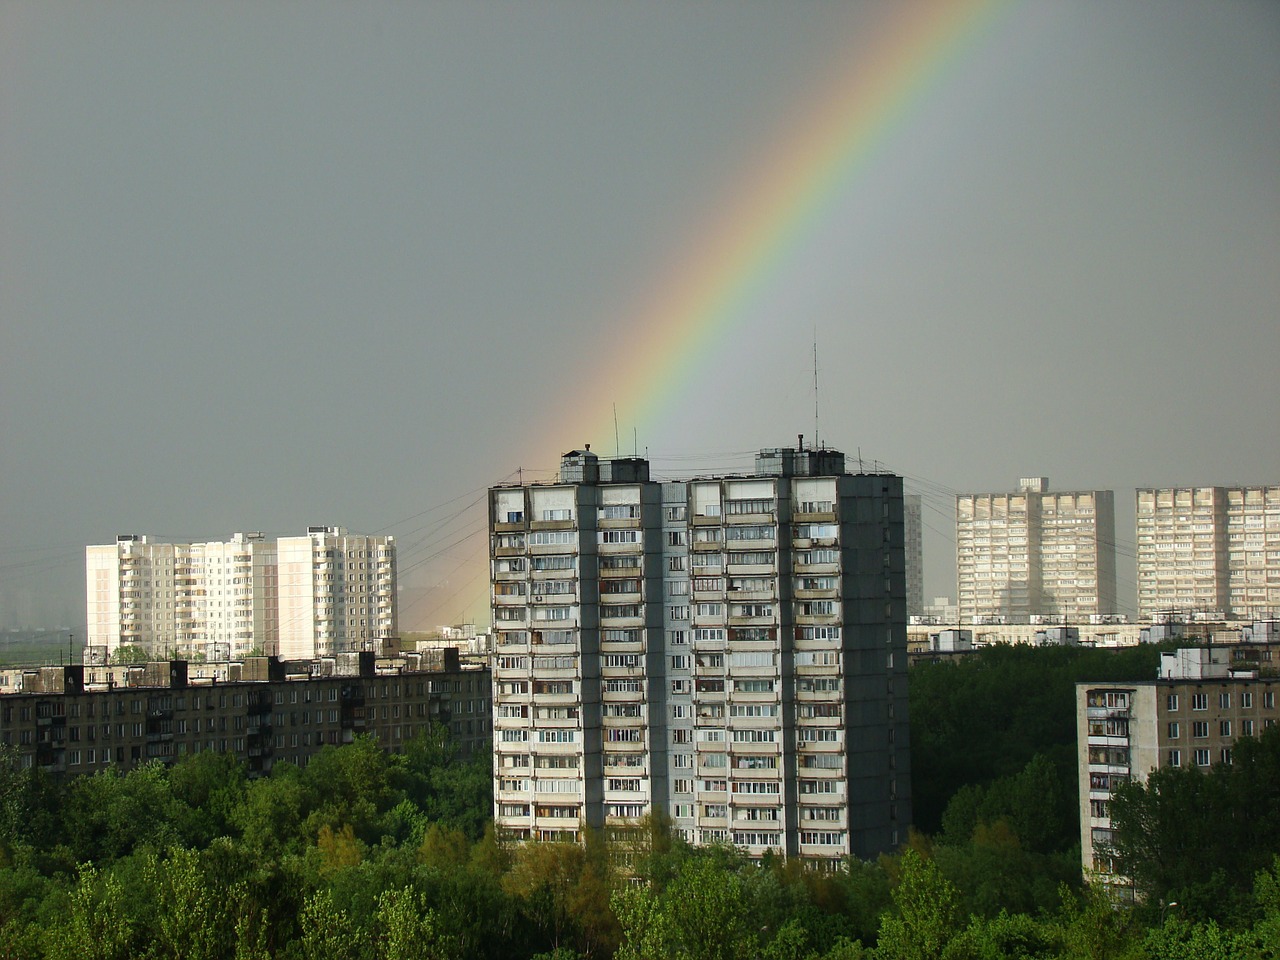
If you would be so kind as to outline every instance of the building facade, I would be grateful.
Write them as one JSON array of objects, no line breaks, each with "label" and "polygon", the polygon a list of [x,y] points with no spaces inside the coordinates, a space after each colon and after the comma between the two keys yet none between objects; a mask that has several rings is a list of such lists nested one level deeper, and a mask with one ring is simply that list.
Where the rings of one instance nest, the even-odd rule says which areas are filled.
[{"label": "building facade", "polygon": [[114,544],[86,547],[86,599],[89,663],[106,663],[124,646],[136,646],[152,658],[200,656],[210,661],[244,657],[256,652],[294,660],[357,651],[384,652],[397,633],[395,545],[392,537],[351,536],[339,527],[313,527],[306,536],[268,540],[260,533],[236,533],[230,540],[199,543],[161,543],[148,536],[121,535]]},{"label": "building facade", "polygon": [[1280,486],[1147,488],[1136,491],[1138,558],[1138,603],[1140,616],[1154,619],[1174,613],[1246,619],[1267,619],[1280,614]]},{"label": "building facade", "polygon": [[325,746],[349,743],[358,735],[373,735],[385,749],[396,750],[435,723],[445,724],[464,755],[488,751],[491,719],[488,670],[478,664],[462,664],[453,656],[376,659],[372,654],[356,654],[310,662],[286,662],[268,656],[218,664],[172,661],[126,666],[62,666],[25,671],[21,691],[0,695],[0,742],[15,748],[21,765],[61,777],[92,773],[110,766],[125,771],[150,762],[172,763],[192,754],[209,751],[234,753],[254,775],[266,775],[277,761],[305,765],[309,757]]},{"label": "building facade", "polygon": [[344,527],[310,527],[306,536],[280,538],[277,545],[279,594],[279,656],[290,660],[360,651],[382,652],[398,634],[396,595],[396,550],[393,536],[350,535]]},{"label": "building facade", "polygon": [[[1240,736],[1255,736],[1280,720],[1276,704],[1280,677],[1259,674],[1256,661],[1245,665],[1236,652],[1224,647],[1183,649],[1162,655],[1161,676],[1156,680],[1134,683],[1077,683],[1076,705],[1082,861],[1084,869],[1123,897],[1133,895],[1127,878],[1118,875],[1106,849],[1112,837],[1108,805],[1112,793],[1120,784],[1135,780],[1143,781],[1154,769],[1194,765],[1206,769],[1217,763],[1230,763],[1233,744]],[[1256,648],[1242,648],[1249,656],[1260,656]],[[1269,665],[1272,651],[1266,650],[1265,660]]]},{"label": "building facade", "polygon": [[121,646],[136,646],[155,656],[203,656],[212,660],[247,655],[256,644],[265,648],[274,643],[277,623],[274,544],[259,534],[236,533],[230,541],[197,543],[161,543],[148,536],[121,535],[114,544],[86,547],[86,605],[88,629],[87,646],[103,661],[116,653]]},{"label": "building facade", "polygon": [[655,483],[644,459],[601,461],[588,450],[565,454],[557,483],[493,488],[489,495],[494,635],[495,819],[506,832],[520,838],[577,838],[581,827],[628,823],[652,811],[664,811],[693,843],[728,841],[758,855],[768,850],[817,859],[872,855],[904,841],[911,813],[906,693],[905,596],[901,479],[883,474],[849,475],[835,450],[762,450],[753,475]]},{"label": "building facade", "polygon": [[956,496],[958,605],[961,623],[1028,623],[1035,617],[1055,617],[1074,621],[1116,613],[1114,494],[1110,491],[1049,492],[1047,478],[1023,478],[1014,493],[964,494]]},{"label": "building facade", "polygon": [[920,494],[904,494],[904,551],[905,575],[908,618],[924,616],[923,516],[923,500]]}]

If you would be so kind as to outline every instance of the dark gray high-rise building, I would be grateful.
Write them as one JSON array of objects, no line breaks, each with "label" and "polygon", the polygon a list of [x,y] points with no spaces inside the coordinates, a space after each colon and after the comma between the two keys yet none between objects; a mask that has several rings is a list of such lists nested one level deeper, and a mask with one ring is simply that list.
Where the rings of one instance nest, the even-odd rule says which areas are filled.
[{"label": "dark gray high-rise building", "polygon": [[495,819],[507,833],[524,838],[577,838],[580,828],[632,821],[654,810],[665,811],[693,843],[728,841],[759,855],[768,850],[817,859],[875,855],[904,841],[910,817],[902,483],[897,475],[844,473],[844,455],[832,450],[774,449],[759,452],[754,474],[657,482],[644,459],[601,460],[587,450],[565,454],[557,483],[492,488],[489,494],[494,632]]}]

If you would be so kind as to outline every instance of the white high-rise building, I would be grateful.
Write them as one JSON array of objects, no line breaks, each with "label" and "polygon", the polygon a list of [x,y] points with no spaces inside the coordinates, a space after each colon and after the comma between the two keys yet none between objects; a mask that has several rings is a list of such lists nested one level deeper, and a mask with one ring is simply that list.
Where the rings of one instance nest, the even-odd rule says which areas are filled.
[{"label": "white high-rise building", "polygon": [[558,483],[494,488],[490,492],[495,718],[495,819],[506,833],[522,838],[578,838],[581,827],[630,822],[656,809],[667,813],[687,838],[698,843],[729,841],[757,855],[769,850],[818,859],[873,855],[904,841],[910,816],[905,636],[902,479],[888,474],[846,475],[843,455],[831,450],[762,450],[753,475],[655,483],[644,459],[601,461],[587,450],[564,455]]},{"label": "white high-rise building", "polygon": [[1116,587],[1114,527],[1114,494],[1110,491],[1049,492],[1047,477],[1022,478],[1015,493],[957,495],[957,572],[960,620],[965,623],[1026,623],[1038,615],[1076,621],[1116,612]]},{"label": "white high-rise building", "polygon": [[261,652],[298,660],[339,652],[383,649],[386,640],[397,635],[395,552],[393,538],[348,536],[341,528],[320,527],[301,537],[266,540],[261,533],[235,535],[231,540],[196,543],[160,543],[147,536],[123,535],[113,544],[86,547],[86,591],[90,656],[113,657],[121,646],[138,646],[151,657],[183,656],[218,660]]},{"label": "white high-rise building", "polygon": [[396,554],[393,536],[351,535],[343,527],[313,526],[305,537],[280,538],[277,543],[279,595],[279,655],[286,659],[305,659],[342,652],[381,651],[398,633],[396,598]]},{"label": "white high-rise building", "polygon": [[1137,490],[1138,590],[1139,615],[1150,618],[1189,614],[1250,620],[1271,618],[1280,613],[1280,486],[1146,488]]},{"label": "white high-rise building", "polygon": [[265,650],[275,641],[275,544],[264,540],[261,534],[236,533],[231,540],[199,543],[160,543],[147,536],[123,535],[113,544],[86,547],[87,647],[112,657],[121,646],[137,646],[151,656],[203,656],[211,660],[246,655],[256,647]]}]

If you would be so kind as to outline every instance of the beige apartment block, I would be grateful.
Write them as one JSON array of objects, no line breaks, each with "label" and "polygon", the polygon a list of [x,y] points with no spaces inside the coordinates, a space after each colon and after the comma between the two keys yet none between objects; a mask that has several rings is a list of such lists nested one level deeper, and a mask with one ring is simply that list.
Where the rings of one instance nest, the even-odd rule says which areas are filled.
[{"label": "beige apartment block", "polygon": [[[1240,737],[1257,735],[1280,719],[1276,701],[1280,678],[1260,675],[1256,669],[1231,669],[1242,664],[1227,647],[1182,649],[1163,655],[1159,679],[1135,683],[1078,683],[1076,689],[1077,732],[1082,861],[1084,869],[1121,896],[1133,896],[1128,879],[1117,874],[1107,851],[1112,832],[1108,803],[1118,785],[1134,780],[1144,781],[1153,769],[1194,765],[1205,770],[1217,763],[1231,763],[1233,743]],[[1272,651],[1267,648],[1264,657],[1269,665]],[[1258,657],[1256,647],[1247,652]]]},{"label": "beige apartment block", "polygon": [[830,863],[850,854],[868,858],[902,843],[911,813],[906,693],[902,480],[887,474],[846,475],[843,455],[831,450],[761,450],[754,475],[651,481],[647,460],[600,460],[588,450],[566,453],[556,483],[493,488],[489,494],[494,635],[495,819],[506,834],[517,838],[578,839],[582,828],[626,824],[659,809],[694,843],[730,842],[757,856],[771,850]]},{"label": "beige apartment block", "polygon": [[957,495],[957,574],[961,623],[1026,623],[1037,617],[1056,617],[1072,622],[1115,613],[1114,495],[1111,491],[1049,492],[1047,478],[1023,478],[1014,493],[966,494]]},{"label": "beige apartment block", "polygon": [[1280,613],[1280,486],[1144,488],[1136,491],[1139,615],[1151,619],[1174,615],[1193,615],[1251,620],[1271,618]]}]

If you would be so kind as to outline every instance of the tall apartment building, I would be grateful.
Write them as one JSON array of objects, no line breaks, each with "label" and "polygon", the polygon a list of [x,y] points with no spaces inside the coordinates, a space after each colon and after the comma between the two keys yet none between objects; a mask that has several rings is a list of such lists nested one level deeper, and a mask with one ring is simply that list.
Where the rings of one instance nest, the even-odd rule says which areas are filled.
[{"label": "tall apartment building", "polygon": [[393,536],[350,535],[343,527],[320,526],[308,528],[307,536],[280,538],[277,543],[279,594],[279,656],[288,659],[304,659],[343,652],[364,651],[381,652],[398,633],[396,597],[396,554]]},{"label": "tall apartment building", "polygon": [[905,494],[904,499],[904,545],[907,610],[908,617],[918,617],[924,615],[923,564],[923,503],[922,496],[918,494]]},{"label": "tall apartment building", "polygon": [[600,460],[588,450],[565,454],[556,483],[492,488],[489,494],[494,632],[495,820],[509,834],[523,838],[577,838],[582,824],[600,828],[663,810],[694,843],[728,841],[758,856],[768,849],[816,859],[874,855],[903,841],[910,818],[901,478],[885,474],[846,475],[843,455],[831,450],[761,450],[754,475],[655,482],[644,459]]},{"label": "tall apartment building", "polygon": [[957,574],[961,623],[1027,622],[1035,615],[1077,620],[1115,613],[1116,591],[1114,496],[1111,491],[1049,492],[1047,478],[1023,478],[1016,493],[958,494],[956,501],[957,525]]},{"label": "tall apartment building", "polygon": [[1222,646],[1205,649],[1183,649],[1163,655],[1159,679],[1135,683],[1077,683],[1076,706],[1082,860],[1084,868],[1120,895],[1133,895],[1127,878],[1117,874],[1105,848],[1112,836],[1107,802],[1118,785],[1133,780],[1144,781],[1154,769],[1194,765],[1201,768],[1231,761],[1232,746],[1238,737],[1257,735],[1280,720],[1276,704],[1280,678],[1260,675],[1257,670],[1233,671],[1229,650]]},{"label": "tall apartment building", "polygon": [[158,655],[204,656],[210,660],[246,655],[256,645],[265,649],[274,643],[276,622],[275,545],[258,534],[236,533],[230,541],[197,543],[160,543],[147,536],[121,535],[114,544],[88,546],[86,552],[87,646],[107,658],[123,646],[133,645]]},{"label": "tall apartment building", "polygon": [[357,651],[382,652],[397,632],[395,546],[392,537],[351,536],[339,527],[312,527],[306,536],[266,540],[262,534],[235,534],[231,540],[196,543],[160,543],[147,536],[123,535],[113,544],[86,547],[86,599],[89,661],[106,661],[122,646],[137,646],[153,657],[181,656],[220,660],[257,652],[297,659]]},{"label": "tall apartment building", "polygon": [[1280,486],[1147,488],[1137,490],[1138,602],[1140,617],[1157,618],[1169,614],[1201,613],[1226,618],[1252,620],[1273,617],[1280,613]]}]

